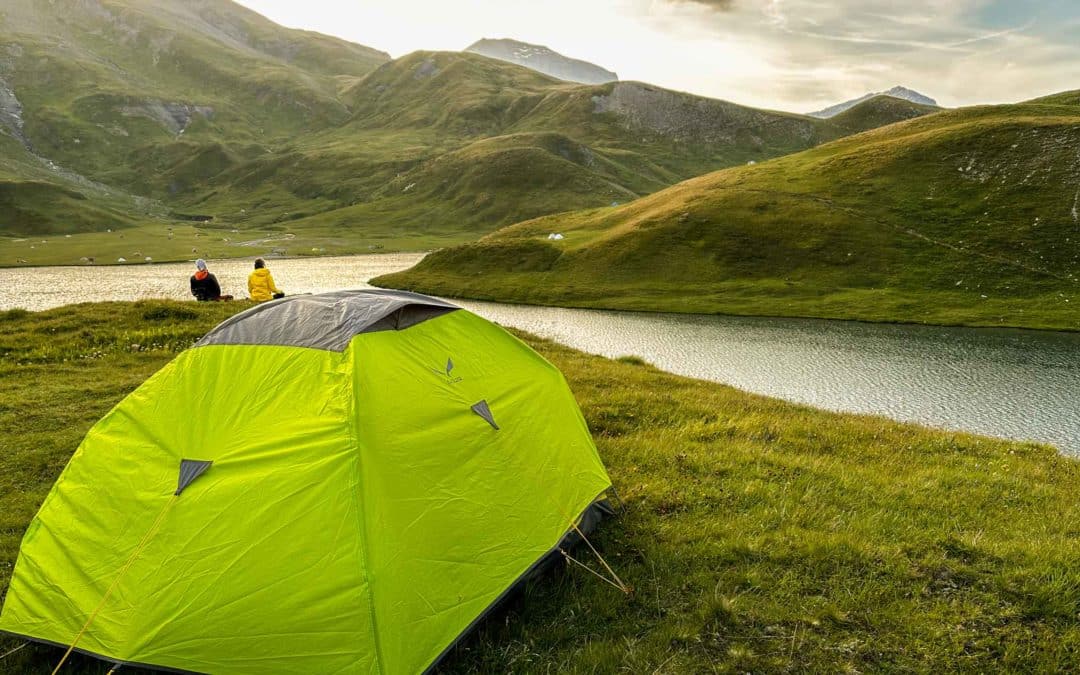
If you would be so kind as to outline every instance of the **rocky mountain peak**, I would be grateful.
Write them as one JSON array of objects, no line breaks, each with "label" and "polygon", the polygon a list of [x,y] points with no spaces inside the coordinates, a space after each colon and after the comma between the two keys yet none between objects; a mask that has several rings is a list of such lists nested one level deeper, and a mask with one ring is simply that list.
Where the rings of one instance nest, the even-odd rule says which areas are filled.
[{"label": "rocky mountain peak", "polygon": [[858,98],[854,99],[807,114],[822,119],[831,118],[867,100],[883,95],[901,99],[921,105],[936,106],[937,102],[933,99],[916,91],[897,85],[886,91],[868,93]]},{"label": "rocky mountain peak", "polygon": [[586,84],[601,84],[618,80],[617,74],[594,64],[565,56],[547,47],[508,39],[490,39],[484,38],[467,47],[464,51],[478,54],[523,66],[558,79]]}]

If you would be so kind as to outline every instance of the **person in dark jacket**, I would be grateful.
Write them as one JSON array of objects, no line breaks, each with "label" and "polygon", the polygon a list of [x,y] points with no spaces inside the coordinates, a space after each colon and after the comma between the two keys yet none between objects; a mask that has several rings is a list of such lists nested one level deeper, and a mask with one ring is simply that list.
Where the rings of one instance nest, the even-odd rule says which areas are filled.
[{"label": "person in dark jacket", "polygon": [[190,279],[190,287],[191,293],[197,301],[209,301],[230,300],[232,296],[223,296],[216,276],[208,271],[206,262],[202,259],[197,259],[196,264],[197,271]]}]

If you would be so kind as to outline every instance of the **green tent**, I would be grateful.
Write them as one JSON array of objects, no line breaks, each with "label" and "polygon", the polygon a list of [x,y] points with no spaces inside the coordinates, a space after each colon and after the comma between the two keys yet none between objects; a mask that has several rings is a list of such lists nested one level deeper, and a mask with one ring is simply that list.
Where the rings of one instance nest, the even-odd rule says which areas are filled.
[{"label": "green tent", "polygon": [[482,318],[433,297],[390,291],[348,291],[290,298],[257,306],[222,323],[118,404],[90,430],[26,531],[0,619],[0,630],[123,663],[184,672],[235,673],[414,673],[430,668],[509,591],[550,562],[598,521],[611,485],[579,409],[560,372],[518,339]]}]

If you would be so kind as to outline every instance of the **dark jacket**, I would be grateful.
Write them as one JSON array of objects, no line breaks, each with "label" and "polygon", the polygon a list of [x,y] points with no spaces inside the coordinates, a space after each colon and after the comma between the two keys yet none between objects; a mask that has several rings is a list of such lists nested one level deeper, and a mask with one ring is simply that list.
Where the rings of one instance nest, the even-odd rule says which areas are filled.
[{"label": "dark jacket", "polygon": [[199,301],[212,301],[219,300],[221,296],[221,288],[214,274],[207,272],[205,276],[193,275],[190,279],[190,284],[191,294]]}]

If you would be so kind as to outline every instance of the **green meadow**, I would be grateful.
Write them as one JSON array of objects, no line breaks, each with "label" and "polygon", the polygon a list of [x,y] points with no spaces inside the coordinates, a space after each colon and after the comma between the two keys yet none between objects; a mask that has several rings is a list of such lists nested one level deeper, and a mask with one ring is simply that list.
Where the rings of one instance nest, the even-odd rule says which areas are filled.
[{"label": "green meadow", "polygon": [[474,238],[467,233],[430,234],[406,230],[384,231],[372,236],[361,230],[312,227],[295,231],[283,228],[242,230],[220,227],[195,226],[190,223],[171,223],[159,222],[137,225],[120,231],[9,237],[0,236],[0,267],[88,264],[84,258],[93,258],[93,264],[117,264],[121,257],[129,264],[145,263],[148,256],[155,262],[171,262],[197,259],[238,258],[270,255],[276,252],[291,256],[336,255],[430,250],[464,243]]},{"label": "green meadow", "polygon": [[[373,248],[421,250],[464,243],[508,224],[566,210],[623,203],[708,171],[796,152],[842,136],[937,110],[894,99],[869,101],[835,120],[757,109],[632,82],[584,85],[556,80],[524,67],[469,53],[418,51],[396,59],[376,50],[316,33],[285,28],[235,3],[167,0],[111,0],[106,3],[43,3],[38,0],[7,0],[0,25],[0,85],[13,93],[0,104],[0,266],[73,263],[82,257],[127,258],[136,250],[161,260],[186,257],[193,248],[163,243],[150,252],[150,234],[189,224],[184,217],[211,219],[214,228],[250,240],[272,233],[294,233],[306,253],[363,253]],[[71,246],[24,247],[19,240],[71,235]],[[250,252],[215,241],[213,255],[242,257]],[[131,229],[126,243],[103,235]]]},{"label": "green meadow", "polygon": [[638,310],[817,317],[901,322],[1080,329],[1080,200],[1075,179],[1080,149],[1080,111],[1073,93],[1026,103],[950,110],[894,124],[752,166],[730,168],[697,177],[623,205],[556,214],[512,225],[474,242],[434,253],[410,270],[382,277],[375,283],[429,293],[511,302]]},{"label": "green meadow", "polygon": [[[627,596],[579,568],[569,566],[530,586],[459,646],[441,666],[441,672],[693,672],[1066,671],[1080,668],[1080,492],[1080,464],[1048,447],[938,431],[879,418],[828,413],[662,372],[630,355],[615,361],[591,356],[527,335],[520,336],[566,373],[625,507],[592,538],[604,557],[635,591]],[[249,305],[155,302],[81,304],[37,313],[15,310],[0,314],[0,589],[6,588],[24,529],[88,428],[115,403],[219,321]],[[57,649],[32,644],[0,661],[3,673],[48,674],[61,654]],[[105,665],[76,656],[65,673],[105,673]],[[21,644],[0,637],[0,654]],[[598,566],[585,550],[576,551],[581,562]]]}]

